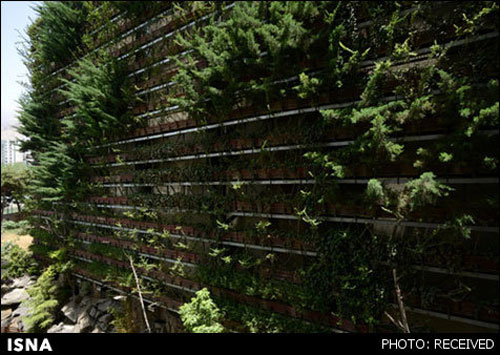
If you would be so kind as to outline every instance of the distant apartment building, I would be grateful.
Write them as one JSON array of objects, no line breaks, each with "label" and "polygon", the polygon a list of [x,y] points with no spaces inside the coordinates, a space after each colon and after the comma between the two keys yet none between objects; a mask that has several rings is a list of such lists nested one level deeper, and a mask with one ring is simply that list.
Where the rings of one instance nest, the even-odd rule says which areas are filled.
[{"label": "distant apartment building", "polygon": [[1,164],[4,165],[20,162],[27,164],[29,163],[30,157],[29,152],[20,152],[18,142],[15,140],[7,140],[1,139]]}]

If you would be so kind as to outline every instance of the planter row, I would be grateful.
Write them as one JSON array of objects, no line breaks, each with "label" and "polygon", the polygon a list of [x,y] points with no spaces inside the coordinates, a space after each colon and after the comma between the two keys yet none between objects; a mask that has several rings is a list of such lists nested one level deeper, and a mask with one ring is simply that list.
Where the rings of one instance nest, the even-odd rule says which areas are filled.
[{"label": "planter row", "polygon": [[[361,331],[367,331],[366,326],[356,326],[348,320],[343,320],[335,316],[313,311],[300,311],[289,305],[281,302],[268,300],[242,294],[235,291],[215,287],[207,286],[211,293],[222,298],[228,298],[247,305],[256,306],[261,309],[277,313],[294,318],[302,319],[307,321],[318,322],[352,332]],[[194,281],[179,277],[174,277],[158,271],[149,271],[136,267],[138,274],[156,279],[180,287],[186,288],[193,292],[197,291],[206,286]],[[117,261],[113,259],[88,253],[80,250],[73,250],[72,254],[80,257],[98,261],[109,265],[127,269],[130,269],[130,264],[126,262]]]},{"label": "planter row", "polygon": [[[90,273],[84,269],[79,267],[74,267],[74,273],[85,278],[93,281],[94,283],[108,285],[112,286],[113,288],[121,290],[124,294],[131,294],[132,288],[127,288],[117,284],[116,282],[112,282],[108,281],[104,283],[103,281],[97,281],[98,277]],[[183,302],[170,298],[164,297],[157,297],[153,300],[159,303],[172,310],[178,310],[183,303]],[[240,323],[233,320],[224,319],[219,321],[224,325],[226,329],[244,329],[245,327]],[[183,329],[183,325],[179,322],[178,329]]]},{"label": "planter row", "polygon": [[195,263],[199,262],[199,256],[198,254],[168,249],[164,247],[158,248],[152,247],[144,244],[126,240],[122,240],[114,238],[94,235],[86,233],[78,233],[77,238],[91,242],[99,243],[115,247],[127,249],[147,254],[173,259],[175,260],[179,258],[190,263]]},{"label": "planter row", "polygon": [[[157,248],[145,245],[141,243],[126,240],[122,240],[114,238],[98,236],[85,233],[78,233],[76,237],[83,240],[109,245],[120,248],[123,248],[146,254],[168,258],[176,260],[180,257],[183,262],[188,262],[194,264],[199,264],[201,259],[199,254],[187,252],[183,252],[176,250],[167,249],[163,247]],[[293,272],[286,270],[277,270],[265,268],[260,268],[258,271],[261,276],[283,281],[287,281],[297,283],[301,282],[300,278]],[[246,270],[240,265],[236,265],[236,268],[241,271]]]},{"label": "planter row", "polygon": [[[224,241],[234,242],[246,244],[255,244],[265,246],[287,248],[297,250],[313,250],[313,244],[293,238],[287,238],[275,236],[267,237],[263,240],[262,238],[253,237],[247,233],[234,231],[225,233],[219,237],[215,231],[206,233],[198,229],[188,226],[168,225],[151,222],[138,221],[122,218],[103,217],[97,216],[81,215],[74,213],[70,215],[73,220],[77,221],[115,226],[119,223],[122,227],[129,228],[135,228],[144,230],[153,229],[157,232],[167,231],[174,234],[181,234],[197,238],[206,237],[216,240],[219,238]],[[45,211],[37,210],[32,213],[44,216],[63,216],[53,211]]]},{"label": "planter row", "polygon": [[[440,297],[435,298],[432,304],[424,306],[419,298],[411,296],[405,297],[407,305],[450,314],[477,319],[488,322],[499,320],[499,312],[496,306],[480,306],[468,301],[454,301]],[[334,326],[337,322],[331,323],[329,317],[321,313],[312,311],[302,312],[298,312],[291,306],[278,302],[266,300],[246,295],[230,290],[210,287],[211,292],[221,297],[227,297],[243,303],[254,305],[267,310],[298,318],[303,318],[310,321],[317,321]],[[141,268],[137,268],[138,272],[143,275],[181,287],[195,291],[203,287],[199,283],[180,277],[172,276],[156,271],[148,271]],[[78,249],[70,250],[72,255],[101,262],[113,266],[130,269],[129,263],[117,260],[100,255],[89,253]],[[352,329],[345,329],[351,331],[355,331]]]},{"label": "planter row", "polygon": [[[147,270],[141,267],[135,266],[136,271],[140,275],[150,277],[173,285],[191,290],[197,291],[201,288],[198,283],[181,277],[169,275],[163,272]],[[69,249],[69,254],[75,256],[83,258],[100,262],[108,265],[125,269],[131,269],[130,263],[125,261],[121,261],[101,255],[87,252],[82,250],[76,249]]]},{"label": "planter row", "polygon": [[[183,144],[179,143],[175,143],[167,155],[162,155],[161,158],[207,153],[225,152],[249,149],[260,149],[265,143],[268,148],[275,146],[301,144],[320,144],[321,142],[308,143],[303,141],[302,135],[291,134],[272,134],[268,136],[260,138],[242,138],[232,139],[223,143],[218,141],[210,145],[208,149],[203,145],[199,143]],[[334,127],[324,132],[323,138],[328,142],[332,141],[353,140],[361,135],[370,128],[365,122],[352,127]],[[443,125],[434,120],[426,120],[406,126],[407,130],[403,129],[403,134],[399,134],[398,137],[402,137],[419,133],[419,135],[433,133],[441,133],[450,128]],[[135,151],[87,157],[87,161],[91,164],[108,163],[115,163],[118,155],[121,160],[129,161],[156,158],[150,154],[146,156]],[[196,127],[196,120],[187,120],[166,123],[159,125],[136,129],[139,136],[163,133],[163,127],[176,127],[180,129]]]},{"label": "planter row", "polygon": [[[172,233],[182,233],[189,236],[196,237],[208,237],[215,240],[217,237],[215,232],[204,233],[191,227],[182,226],[162,225],[157,223],[136,221],[124,219],[106,217],[86,216],[74,214],[73,219],[80,221],[91,223],[107,224],[113,226],[119,223],[124,227],[141,229],[145,230],[150,229],[154,229],[157,231],[167,230]],[[223,234],[220,239],[224,241],[265,246],[286,248],[294,250],[311,251],[315,249],[313,243],[293,238],[289,238],[274,236],[264,238],[254,237],[244,232],[231,231]],[[499,268],[498,261],[485,256],[477,255],[464,255],[460,264],[464,270],[469,270],[486,273],[498,272]],[[442,267],[443,263],[439,260],[434,260],[428,259],[424,265],[431,266]],[[54,211],[34,211],[41,215],[55,215]]]},{"label": "planter row", "polygon": [[[223,181],[251,181],[255,180],[260,181],[287,180],[313,180],[308,172],[310,168],[302,167],[293,168],[266,168],[231,170],[224,170],[219,173],[214,173],[207,177],[207,180],[192,180],[186,181],[181,179],[184,177],[177,174],[163,174],[162,182],[175,184],[190,183],[215,183]],[[91,176],[90,181],[96,183],[130,183],[141,184],[152,183],[149,181],[136,182],[138,178],[134,176],[134,173],[124,173],[124,174],[105,176]],[[362,175],[346,175],[345,179],[359,179],[364,180],[368,178],[387,178],[387,173],[382,176],[375,176],[360,166],[357,170]],[[402,179],[420,176],[416,170],[409,166],[404,165],[396,172],[404,172]],[[466,169],[460,170],[456,169],[454,175],[464,175],[470,172]],[[384,170],[392,172],[396,169],[386,166]]]},{"label": "planter row", "polygon": [[406,299],[407,305],[433,311],[479,320],[487,322],[493,322],[498,324],[500,317],[498,306],[484,306],[473,303],[469,301],[455,301],[439,296],[433,299],[432,303],[426,304],[425,305],[421,299],[417,297],[408,295]]},{"label": "planter row", "polygon": [[[364,206],[357,204],[333,203],[325,203],[321,206],[317,206],[320,215],[338,217],[387,218],[393,218],[394,216],[375,205],[373,209],[368,209]],[[297,206],[286,202],[281,202],[267,203],[256,200],[252,202],[242,201],[231,202],[225,206],[233,212],[284,214],[296,216],[296,210]],[[446,221],[449,216],[449,210],[445,207],[427,206],[425,211],[419,212],[415,211],[408,216],[407,221],[420,221],[423,219],[427,222],[441,222]],[[135,200],[124,197],[103,197],[95,196],[88,199],[88,203],[93,203],[109,205],[115,205],[139,207]],[[483,209],[475,209],[476,215],[481,217],[476,218],[476,225],[481,225],[490,226],[500,219],[499,211],[493,211],[487,205]],[[166,205],[162,203],[157,204],[153,202],[156,205],[161,205],[166,208],[178,208],[197,211],[196,207],[189,202],[185,204],[181,202],[174,205]]]},{"label": "planter row", "polygon": [[[136,242],[107,237],[97,236],[84,233],[78,233],[77,238],[85,240],[129,249],[152,255],[162,256],[167,258],[176,259],[180,257],[185,261],[195,264],[199,263],[201,257],[197,254],[162,248],[155,248]],[[469,271],[487,273],[498,273],[499,268],[498,261],[485,256],[477,255],[462,255],[460,264],[464,271]],[[293,272],[287,270],[283,270],[259,268],[259,274],[264,277],[271,277],[278,280],[289,281],[295,283],[301,283],[301,279]],[[273,237],[275,243],[281,239],[280,245],[297,249],[303,249],[304,245],[308,246],[309,250],[313,249],[312,244],[305,242],[297,242],[293,239],[289,239]],[[248,242],[249,237],[245,237],[244,233],[238,232],[229,232],[224,239],[243,243]],[[434,259],[426,256],[424,265],[427,266],[443,267],[442,260]],[[245,270],[241,265],[237,265],[238,270]]]},{"label": "planter row", "polygon": [[[348,321],[342,320],[332,315],[327,315],[320,312],[312,311],[300,311],[289,305],[281,302],[262,299],[252,296],[248,296],[236,291],[214,287],[208,287],[213,295],[223,298],[228,298],[244,304],[255,306],[265,310],[286,315],[292,317],[325,324],[334,327],[338,326],[339,321],[341,321],[341,329],[353,332],[356,331],[368,331],[365,326],[356,326]],[[464,317],[476,319],[488,322],[498,322],[499,318],[499,313],[498,309],[494,307],[480,306],[468,301],[453,301],[448,299],[437,297],[431,304],[424,307],[418,298],[414,298],[407,296],[405,298],[407,305]],[[194,291],[198,290],[205,286],[197,282],[178,277],[173,278],[158,271],[148,271],[138,268],[138,272],[143,275],[178,286],[190,289]],[[129,264],[104,257],[99,256],[96,258],[88,253],[79,251],[79,256],[100,261],[110,265],[125,268],[130,268]]]}]

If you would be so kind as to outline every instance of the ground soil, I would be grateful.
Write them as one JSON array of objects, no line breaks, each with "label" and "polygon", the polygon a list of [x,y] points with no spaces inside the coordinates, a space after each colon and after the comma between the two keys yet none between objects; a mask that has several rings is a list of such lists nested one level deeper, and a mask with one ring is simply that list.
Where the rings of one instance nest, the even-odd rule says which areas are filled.
[{"label": "ground soil", "polygon": [[2,231],[1,234],[1,244],[4,244],[6,242],[12,242],[18,245],[22,248],[26,250],[28,250],[28,248],[31,244],[33,239],[30,235],[23,235],[18,233],[18,231],[14,230],[9,230],[7,231]]}]

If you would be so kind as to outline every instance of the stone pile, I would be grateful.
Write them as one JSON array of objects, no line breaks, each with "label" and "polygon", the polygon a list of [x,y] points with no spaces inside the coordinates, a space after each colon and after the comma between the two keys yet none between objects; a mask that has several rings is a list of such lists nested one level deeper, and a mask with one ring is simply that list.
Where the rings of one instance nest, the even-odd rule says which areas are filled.
[{"label": "stone pile", "polygon": [[83,297],[79,296],[73,296],[67,304],[63,306],[61,310],[64,315],[64,321],[48,329],[47,333],[98,333],[113,332],[114,328],[110,323],[113,317],[110,311],[111,307],[117,308],[121,307],[118,303],[110,299],[99,299],[87,296]]},{"label": "stone pile", "polygon": [[[62,318],[62,321],[48,329],[47,333],[96,333],[113,332],[114,328],[110,323],[113,317],[110,311],[111,307],[119,309],[121,306],[119,301],[112,299],[104,299],[87,296],[81,296],[77,295],[70,298],[69,302],[64,305],[61,309],[61,314],[57,318]],[[35,278],[28,276],[24,276],[11,280],[3,280],[1,287],[1,328],[10,331],[26,331],[22,318],[30,314],[30,309],[22,302],[30,297],[25,290],[36,282]]]},{"label": "stone pile", "polygon": [[24,331],[25,327],[22,318],[28,314],[29,310],[25,305],[20,303],[29,298],[29,294],[25,290],[36,282],[36,279],[28,276],[24,276],[19,278],[2,282],[1,289],[1,328],[3,329],[8,328],[17,331]]}]

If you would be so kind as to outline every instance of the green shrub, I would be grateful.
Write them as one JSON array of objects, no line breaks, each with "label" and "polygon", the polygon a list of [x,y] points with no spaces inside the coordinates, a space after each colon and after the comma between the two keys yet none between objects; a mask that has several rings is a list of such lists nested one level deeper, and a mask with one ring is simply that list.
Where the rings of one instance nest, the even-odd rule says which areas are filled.
[{"label": "green shrub", "polygon": [[30,225],[29,221],[25,220],[22,220],[17,222],[13,221],[8,221],[2,222],[2,230],[19,230],[20,235],[21,234],[27,234],[31,226]]},{"label": "green shrub", "polygon": [[37,268],[37,264],[32,257],[31,253],[27,252],[19,246],[11,242],[7,242],[1,246],[1,252],[2,258],[8,263],[4,268],[4,272],[1,279],[7,279],[11,278],[20,277],[26,274],[34,274]]},{"label": "green shrub", "polygon": [[196,297],[193,297],[189,303],[186,303],[179,308],[179,312],[184,326],[188,332],[197,333],[220,333],[224,332],[224,327],[218,322],[222,317],[222,313],[210,297],[209,290],[205,288],[196,292]]},{"label": "green shrub", "polygon": [[18,228],[18,226],[17,222],[13,221],[4,221],[6,222],[2,222],[2,229],[7,230],[13,230]]},{"label": "green shrub", "polygon": [[28,332],[40,332],[45,330],[53,323],[55,311],[58,304],[57,295],[58,287],[56,283],[56,269],[53,264],[45,270],[38,279],[35,285],[27,289],[30,298],[23,302],[25,304],[32,310],[29,315],[23,318],[25,324]]}]

